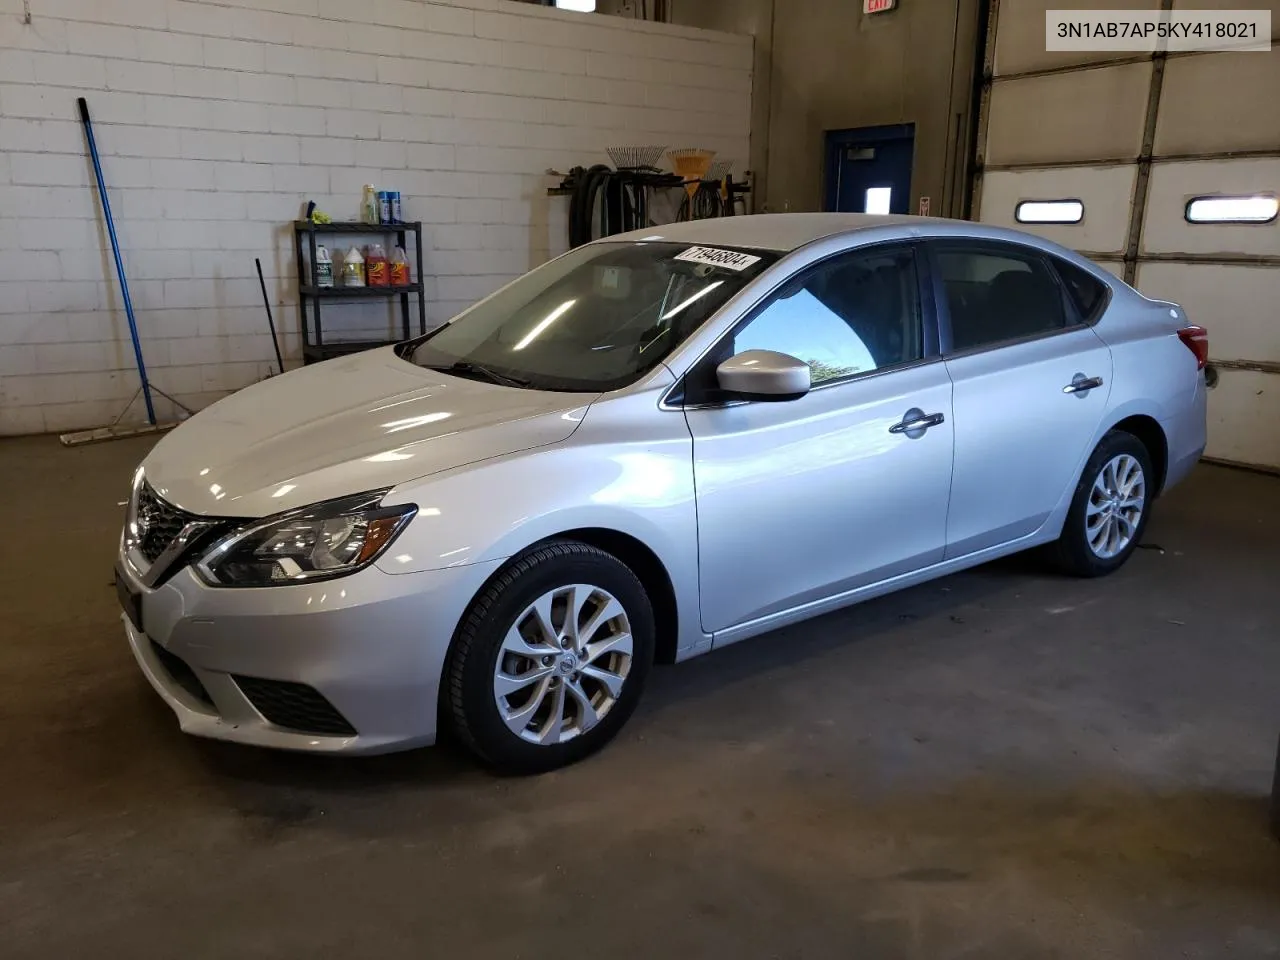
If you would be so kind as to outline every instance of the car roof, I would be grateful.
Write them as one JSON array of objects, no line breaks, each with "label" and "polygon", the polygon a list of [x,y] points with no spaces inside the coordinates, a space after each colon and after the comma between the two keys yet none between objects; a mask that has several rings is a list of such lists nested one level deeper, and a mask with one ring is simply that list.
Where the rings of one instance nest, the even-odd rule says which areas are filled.
[{"label": "car roof", "polygon": [[773,213],[705,219],[667,224],[609,237],[608,240],[625,240],[656,239],[701,244],[714,244],[789,252],[814,241],[835,235],[875,228],[918,228],[930,225],[954,227],[963,225],[977,226],[965,221],[902,215],[882,215],[859,213]]},{"label": "car roof", "polygon": [[1115,290],[1141,297],[1121,279],[1079,253],[1041,236],[1021,230],[964,220],[903,215],[885,215],[850,213],[774,213],[714,218],[661,225],[603,238],[594,242],[656,240],[766,250],[787,254],[816,241],[839,236],[864,236],[869,243],[927,237],[1002,241],[1031,247],[1076,264]]}]

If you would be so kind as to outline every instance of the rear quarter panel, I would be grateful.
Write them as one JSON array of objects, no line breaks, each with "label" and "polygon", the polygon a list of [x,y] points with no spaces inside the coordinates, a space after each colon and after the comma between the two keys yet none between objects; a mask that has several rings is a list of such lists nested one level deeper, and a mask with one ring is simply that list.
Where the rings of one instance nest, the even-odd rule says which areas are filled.
[{"label": "rear quarter panel", "polygon": [[1119,281],[1114,281],[1112,302],[1095,328],[1113,354],[1113,383],[1107,415],[1100,427],[1098,439],[1117,423],[1134,415],[1147,415],[1160,422],[1169,447],[1169,481],[1176,482],[1187,458],[1197,458],[1204,447],[1204,378],[1197,369],[1195,357],[1178,336],[1177,331],[1192,322],[1181,307],[1172,303],[1147,299]]}]

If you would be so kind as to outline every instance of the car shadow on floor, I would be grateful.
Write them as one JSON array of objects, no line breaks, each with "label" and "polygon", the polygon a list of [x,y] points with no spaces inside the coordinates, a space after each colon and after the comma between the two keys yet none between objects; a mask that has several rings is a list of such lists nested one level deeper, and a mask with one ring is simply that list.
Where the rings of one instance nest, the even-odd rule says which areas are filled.
[{"label": "car shadow on floor", "polygon": [[[985,567],[819,617],[687,663],[655,670],[641,707],[646,714],[662,711],[665,707],[797,661],[866,640],[909,621],[948,620],[948,610],[980,602],[992,594],[1017,589],[1020,577],[1049,575],[1037,557],[1017,556],[996,561]],[[237,781],[337,791],[376,789],[490,779],[496,775],[483,768],[446,731],[436,747],[371,757],[334,757],[253,749],[212,741],[195,741],[204,765],[215,775]]]},{"label": "car shadow on floor", "polygon": [[1078,582],[1052,572],[1039,554],[1027,553],[1001,558],[973,569],[898,591],[714,650],[712,654],[656,671],[641,709],[654,712],[749,678],[823,656],[842,647],[850,649],[891,632],[912,628],[914,632],[936,633],[940,642],[948,630],[964,625],[961,610],[983,605],[996,597],[1013,596],[1030,584],[1050,580],[1068,583]]},{"label": "car shadow on floor", "polygon": [[322,755],[272,750],[216,741],[184,739],[186,743],[194,742],[209,772],[235,780],[295,786],[306,789],[325,788],[339,791],[367,787],[393,787],[402,784],[444,783],[481,774],[479,766],[448,736],[433,747],[380,755],[355,757]]}]

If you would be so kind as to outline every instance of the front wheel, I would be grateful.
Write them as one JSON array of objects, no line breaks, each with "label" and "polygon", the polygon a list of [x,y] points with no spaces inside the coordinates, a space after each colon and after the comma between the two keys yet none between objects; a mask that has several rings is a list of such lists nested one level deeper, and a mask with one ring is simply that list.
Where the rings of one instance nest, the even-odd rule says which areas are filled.
[{"label": "front wheel", "polygon": [[653,659],[655,627],[651,605],[641,583],[629,568],[611,555],[584,543],[552,542],[529,552],[499,574],[474,602],[460,625],[446,669],[446,696],[458,736],[475,754],[499,770],[518,773],[540,772],[572,763],[599,749],[615,736],[636,706]]},{"label": "front wheel", "polygon": [[1094,577],[1109,574],[1124,564],[1138,544],[1146,525],[1154,492],[1150,456],[1145,446],[1137,437],[1122,431],[1112,431],[1103,438],[1084,468],[1059,539],[1051,550],[1058,567],[1075,576]]}]

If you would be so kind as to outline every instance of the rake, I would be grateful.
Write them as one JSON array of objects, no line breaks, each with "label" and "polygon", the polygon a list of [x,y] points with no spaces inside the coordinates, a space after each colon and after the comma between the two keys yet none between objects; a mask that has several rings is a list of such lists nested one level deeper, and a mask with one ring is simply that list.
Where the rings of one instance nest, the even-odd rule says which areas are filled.
[{"label": "rake", "polygon": [[716,183],[722,183],[725,179],[732,172],[734,165],[734,160],[718,159],[712,162],[704,179],[708,181],[712,181]]},{"label": "rake", "polygon": [[618,170],[653,169],[665,150],[666,146],[651,146],[625,146],[607,147],[606,151]]}]

